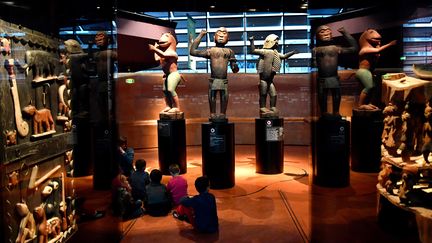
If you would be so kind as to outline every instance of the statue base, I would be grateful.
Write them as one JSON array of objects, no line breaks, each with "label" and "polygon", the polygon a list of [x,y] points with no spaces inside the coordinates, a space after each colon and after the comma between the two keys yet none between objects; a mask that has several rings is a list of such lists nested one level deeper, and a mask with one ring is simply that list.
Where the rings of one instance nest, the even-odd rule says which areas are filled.
[{"label": "statue base", "polygon": [[163,120],[171,120],[184,119],[184,112],[180,112],[180,111],[178,112],[160,112],[159,115],[160,119]]},{"label": "statue base", "polygon": [[351,122],[352,122],[351,139],[352,146],[351,161],[351,170],[358,172],[379,172],[381,164],[381,138],[383,130],[383,117],[382,110],[363,110],[353,109],[352,114],[353,114]]},{"label": "statue base", "polygon": [[228,123],[228,119],[225,114],[211,114],[209,118],[209,122],[214,123]]},{"label": "statue base", "polygon": [[180,173],[183,174],[187,172],[186,153],[186,127],[184,119],[176,119],[174,120],[158,120],[158,148],[159,164],[159,168],[164,175],[170,175],[169,168],[170,164],[177,164],[180,169]]},{"label": "statue base", "polygon": [[224,189],[233,187],[235,184],[235,144],[234,123],[212,122],[211,123],[202,123],[202,171],[203,175],[208,177],[211,189]]},{"label": "statue base", "polygon": [[313,121],[312,128],[312,150],[313,172],[313,183],[317,185],[329,187],[344,187],[349,185],[350,171],[349,157],[350,151],[350,123],[343,119],[335,119],[335,117],[320,117],[318,121]]},{"label": "statue base", "polygon": [[265,108],[260,108],[260,118],[278,118],[279,116],[279,111],[275,108],[271,109]]},{"label": "statue base", "polygon": [[255,144],[256,166],[256,172],[264,174],[276,174],[283,173],[284,150],[283,129],[283,125],[284,121],[283,118],[269,118],[265,119],[261,118],[259,119],[255,119]]}]

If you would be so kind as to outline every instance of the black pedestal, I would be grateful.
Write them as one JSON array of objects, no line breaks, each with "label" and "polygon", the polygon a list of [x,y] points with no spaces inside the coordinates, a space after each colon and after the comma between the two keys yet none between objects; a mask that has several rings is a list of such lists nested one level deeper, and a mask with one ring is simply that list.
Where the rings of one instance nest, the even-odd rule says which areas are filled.
[{"label": "black pedestal", "polygon": [[283,172],[284,149],[283,132],[283,118],[260,118],[255,120],[255,144],[256,166],[256,172],[264,174],[278,174]]},{"label": "black pedestal", "polygon": [[94,163],[93,184],[94,189],[99,190],[107,190],[111,189],[111,183],[117,171],[118,165],[113,151],[117,151],[117,144],[115,140],[113,141],[112,131],[111,131],[109,126],[105,123],[99,123],[97,124],[93,124],[91,131],[92,155],[92,159]]},{"label": "black pedestal", "polygon": [[383,130],[383,119],[382,110],[366,111],[353,109],[351,136],[352,153],[351,156],[351,170],[359,172],[379,172],[381,163],[381,138]]},{"label": "black pedestal", "polygon": [[312,126],[313,130],[312,152],[313,160],[313,183],[317,185],[331,187],[344,187],[349,185],[349,181],[350,169],[349,165],[350,139],[350,124],[348,121],[336,118],[321,117],[318,121],[313,122]]},{"label": "black pedestal", "polygon": [[186,159],[186,128],[184,119],[178,119],[174,120],[158,120],[158,145],[159,167],[161,171],[164,175],[170,175],[169,170],[169,166],[172,164],[177,164],[180,168],[180,173],[182,174],[187,172]]},{"label": "black pedestal", "polygon": [[92,156],[91,155],[91,132],[90,125],[87,119],[79,119],[77,118],[73,120],[72,129],[73,139],[74,143],[73,150],[73,176],[76,177],[87,176],[93,174],[93,165],[91,161]]},{"label": "black pedestal", "polygon": [[210,182],[210,188],[215,189],[224,189],[233,187],[235,183],[235,146],[234,123],[212,122],[202,124],[202,168],[203,174],[209,178]]}]

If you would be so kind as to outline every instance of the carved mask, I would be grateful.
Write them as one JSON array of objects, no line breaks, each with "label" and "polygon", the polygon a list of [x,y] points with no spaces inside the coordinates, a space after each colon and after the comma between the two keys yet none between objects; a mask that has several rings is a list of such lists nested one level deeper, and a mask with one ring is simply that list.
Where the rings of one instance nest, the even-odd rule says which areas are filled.
[{"label": "carved mask", "polygon": [[224,27],[220,27],[215,33],[214,38],[214,42],[215,42],[217,46],[224,46],[228,41],[229,35],[227,29]]},{"label": "carved mask", "polygon": [[271,34],[266,37],[263,47],[265,49],[276,49],[278,46],[279,37],[278,36],[274,34]]}]

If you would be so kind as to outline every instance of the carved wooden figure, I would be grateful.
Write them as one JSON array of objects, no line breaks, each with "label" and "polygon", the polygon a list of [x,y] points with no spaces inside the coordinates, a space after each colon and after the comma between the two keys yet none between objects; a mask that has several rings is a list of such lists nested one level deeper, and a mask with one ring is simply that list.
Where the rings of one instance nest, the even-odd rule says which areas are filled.
[{"label": "carved wooden figure", "polygon": [[10,41],[6,38],[0,38],[0,43],[1,45],[0,50],[3,55],[10,55],[11,51],[10,45]]},{"label": "carved wooden figure", "polygon": [[391,164],[383,163],[381,166],[381,170],[378,175],[378,181],[379,185],[380,185],[387,190],[392,184],[391,179],[390,181],[390,176],[392,172],[392,166]]},{"label": "carved wooden figure", "polygon": [[56,239],[62,235],[61,228],[61,222],[60,218],[56,217],[53,217],[47,220],[48,226],[48,234],[50,238],[56,238]]},{"label": "carved wooden figure", "polygon": [[154,52],[154,56],[155,60],[159,62],[162,67],[164,74],[163,91],[165,96],[165,100],[166,108],[164,108],[162,112],[167,112],[174,113],[180,111],[180,105],[178,96],[176,92],[176,89],[181,80],[181,77],[177,70],[177,62],[178,56],[176,50],[177,41],[172,33],[163,33],[158,42],[153,45],[149,45],[150,50]]},{"label": "carved wooden figure", "polygon": [[6,146],[16,145],[17,144],[17,140],[16,137],[17,131],[15,130],[6,130],[4,133],[6,137]]},{"label": "carved wooden figure", "polygon": [[16,78],[14,67],[15,65],[15,60],[13,59],[7,59],[5,62],[5,68],[7,69],[9,77],[10,82],[11,82],[10,86],[14,107],[14,113],[17,130],[19,135],[23,137],[27,136],[29,131],[29,126],[27,122],[23,120],[22,116],[20,103]]},{"label": "carved wooden figure", "polygon": [[396,45],[396,40],[394,40],[389,43],[385,45],[381,45],[381,36],[376,30],[372,29],[368,29],[362,33],[359,39],[360,50],[359,53],[359,68],[356,73],[356,78],[361,82],[363,86],[363,90],[360,94],[359,101],[359,109],[369,110],[373,110],[378,109],[376,106],[370,103],[370,94],[375,86],[374,82],[373,73],[377,64],[380,54],[383,50],[391,46]]},{"label": "carved wooden figure", "polygon": [[[257,66],[257,71],[258,71],[260,80],[258,85],[260,97],[259,96],[260,117],[269,117],[273,116],[278,117],[278,111],[276,107],[277,95],[276,89],[273,80],[277,72],[279,72],[281,65],[281,61],[290,57],[299,52],[295,50],[284,54],[279,53],[277,49],[279,45],[279,37],[274,34],[269,34],[266,38],[262,49],[256,49],[254,43],[254,36],[250,37],[249,39],[251,46],[251,53],[254,54],[259,55],[259,60]],[[267,96],[269,96],[270,102],[270,109],[266,108],[266,102]]]},{"label": "carved wooden figure", "polygon": [[45,211],[43,207],[39,206],[34,209],[33,214],[35,221],[37,225],[37,238],[38,238],[37,242],[40,243],[47,243],[48,241],[48,226]]},{"label": "carved wooden figure", "polygon": [[16,210],[21,218],[18,235],[16,239],[16,243],[24,243],[28,240],[33,239],[36,237],[36,224],[34,218],[32,214],[29,210],[27,205],[24,203],[17,203],[16,206]]},{"label": "carved wooden figure", "polygon": [[[210,120],[226,119],[226,110],[227,110],[229,94],[228,93],[228,81],[227,77],[228,65],[229,64],[233,73],[237,73],[239,70],[233,49],[225,47],[229,38],[229,33],[225,27],[220,27],[215,31],[214,38],[215,46],[204,50],[197,50],[202,38],[206,35],[207,31],[206,30],[202,30],[196,39],[192,43],[190,50],[190,55],[210,59],[210,65],[211,73],[209,81],[209,87],[208,94],[210,110]],[[218,93],[220,98],[220,113],[216,114],[216,104]]]},{"label": "carved wooden figure", "polygon": [[38,82],[43,81],[49,79],[56,78],[55,71],[57,61],[49,52],[38,50],[32,50],[30,51],[26,51],[25,55],[25,59],[27,64],[27,70],[31,70],[33,75],[33,82]]},{"label": "carved wooden figure", "polygon": [[426,107],[424,113],[426,120],[423,127],[423,141],[422,154],[425,161],[428,165],[430,163],[429,159],[429,155],[432,151],[432,107],[431,107],[429,102],[428,102]]},{"label": "carved wooden figure", "polygon": [[338,62],[340,54],[346,54],[355,53],[358,48],[357,44],[354,38],[342,27],[337,30],[339,31],[350,46],[346,47],[336,46],[333,41],[332,31],[329,26],[323,25],[317,28],[316,33],[316,42],[317,46],[314,48],[312,53],[314,62],[318,71],[317,75],[318,95],[318,100],[321,114],[327,114],[327,93],[331,90],[332,98],[332,104],[333,108],[332,113],[334,115],[339,116],[339,111],[341,99],[341,91],[338,73]]},{"label": "carved wooden figure", "polygon": [[53,131],[55,132],[54,120],[53,119],[50,110],[45,108],[38,110],[37,110],[35,106],[31,105],[29,105],[23,108],[24,112],[33,117],[33,133],[36,134],[40,134],[46,132]]},{"label": "carved wooden figure", "polygon": [[19,173],[15,171],[11,173],[8,176],[8,188],[10,189],[18,185],[19,181],[19,178],[18,180]]}]

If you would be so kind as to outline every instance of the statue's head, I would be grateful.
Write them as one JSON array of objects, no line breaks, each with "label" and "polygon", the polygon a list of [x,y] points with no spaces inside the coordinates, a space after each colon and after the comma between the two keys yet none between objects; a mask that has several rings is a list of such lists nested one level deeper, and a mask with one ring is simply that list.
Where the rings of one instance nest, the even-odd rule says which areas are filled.
[{"label": "statue's head", "polygon": [[216,46],[223,46],[228,42],[229,36],[227,29],[225,27],[221,27],[215,32],[214,37],[214,41],[216,44]]},{"label": "statue's head", "polygon": [[264,42],[263,48],[266,49],[276,49],[278,46],[279,37],[278,36],[274,34],[271,34],[267,36]]},{"label": "statue's head", "polygon": [[171,46],[173,48],[175,48],[177,44],[177,41],[175,37],[172,33],[168,32],[163,34],[162,34],[159,40],[158,39],[158,44],[162,49],[166,49]]},{"label": "statue's head", "polygon": [[94,39],[95,43],[98,47],[103,49],[108,47],[109,42],[109,38],[106,32],[101,31],[96,34]]},{"label": "statue's head", "polygon": [[381,36],[375,29],[367,29],[367,30],[363,32],[359,39],[359,45],[361,46],[370,45],[374,47],[380,46],[382,37]]},{"label": "statue's head", "polygon": [[65,48],[67,52],[67,53],[72,54],[76,54],[83,53],[81,46],[78,41],[71,39],[64,41]]},{"label": "statue's head", "polygon": [[324,42],[331,41],[333,37],[332,36],[332,32],[329,26],[325,25],[320,25],[316,30],[316,37],[317,41]]}]

